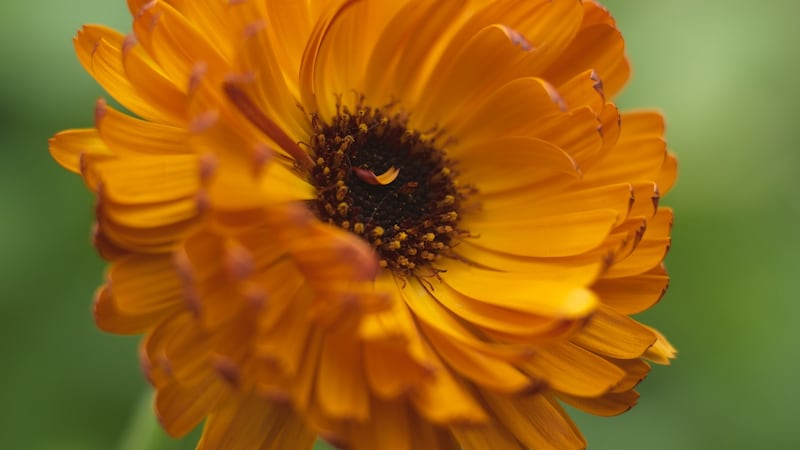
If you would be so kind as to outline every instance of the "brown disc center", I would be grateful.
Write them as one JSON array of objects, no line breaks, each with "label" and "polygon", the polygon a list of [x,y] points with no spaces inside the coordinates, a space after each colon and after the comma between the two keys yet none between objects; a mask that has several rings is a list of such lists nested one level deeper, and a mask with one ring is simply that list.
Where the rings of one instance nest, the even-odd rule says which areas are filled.
[{"label": "brown disc center", "polygon": [[390,107],[372,108],[359,103],[353,112],[341,105],[330,123],[325,123],[316,116],[312,117],[313,133],[310,144],[315,164],[311,171],[311,179],[317,188],[317,200],[312,202],[312,210],[322,220],[357,234],[372,244],[379,254],[381,266],[389,268],[402,275],[408,275],[448,254],[458,235],[459,208],[466,195],[466,189],[459,188],[455,181],[451,163],[437,146],[436,136],[407,129],[407,117],[392,111]]}]

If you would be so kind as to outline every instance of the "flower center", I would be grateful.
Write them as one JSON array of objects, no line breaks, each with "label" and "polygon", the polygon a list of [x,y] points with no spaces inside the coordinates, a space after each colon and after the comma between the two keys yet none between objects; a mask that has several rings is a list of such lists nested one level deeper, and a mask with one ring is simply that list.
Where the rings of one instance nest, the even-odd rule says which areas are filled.
[{"label": "flower center", "polygon": [[317,189],[317,197],[311,208],[320,219],[354,233],[371,243],[380,255],[380,264],[402,275],[408,275],[448,254],[455,238],[463,232],[458,229],[459,209],[467,190],[457,186],[450,162],[436,145],[436,136],[407,129],[407,116],[392,112],[391,107],[371,108],[359,103],[352,112],[345,106],[340,106],[330,123],[324,123],[316,116],[312,117],[313,133],[310,144],[315,164],[311,171],[311,178]]}]

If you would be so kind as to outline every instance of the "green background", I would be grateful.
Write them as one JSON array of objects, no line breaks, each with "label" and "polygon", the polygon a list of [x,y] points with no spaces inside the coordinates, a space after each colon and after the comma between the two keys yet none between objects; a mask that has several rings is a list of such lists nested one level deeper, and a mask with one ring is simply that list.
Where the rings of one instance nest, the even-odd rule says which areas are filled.
[{"label": "green background", "polygon": [[[625,415],[609,419],[575,415],[592,449],[800,449],[798,433],[800,361],[797,322],[800,316],[799,211],[797,178],[800,173],[800,127],[798,123],[800,36],[795,30],[800,4],[795,1],[695,0],[608,0],[626,37],[635,72],[632,82],[618,102],[625,107],[659,106],[668,117],[668,138],[681,163],[678,185],[665,202],[677,210],[673,246],[667,262],[674,280],[666,298],[642,319],[664,331],[681,352],[671,367],[656,367],[641,387],[641,404]],[[4,0],[0,5],[0,315],[0,450],[103,450],[119,448],[139,398],[146,388],[136,363],[136,339],[103,334],[95,329],[90,312],[92,293],[102,276],[103,266],[89,246],[92,201],[78,178],[62,170],[48,156],[46,139],[58,130],[91,125],[94,100],[103,94],[74,58],[70,39],[83,22],[101,22],[128,32],[131,24],[123,0]],[[171,447],[190,450],[194,444],[186,440]],[[127,450],[146,449],[150,444],[131,444]]]}]

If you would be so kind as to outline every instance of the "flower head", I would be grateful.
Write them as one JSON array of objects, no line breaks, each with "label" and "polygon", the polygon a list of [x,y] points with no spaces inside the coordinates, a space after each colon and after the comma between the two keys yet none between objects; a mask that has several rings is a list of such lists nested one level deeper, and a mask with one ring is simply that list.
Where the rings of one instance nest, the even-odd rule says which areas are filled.
[{"label": "flower head", "polygon": [[657,205],[676,177],[676,160],[666,151],[661,115],[651,112],[620,113],[611,101],[630,76],[622,39],[611,16],[595,2],[571,0],[329,1],[218,0],[203,2],[127,0],[133,16],[133,33],[127,36],[102,26],[85,26],[74,40],[82,65],[129,114],[99,100],[93,128],[62,131],[51,140],[51,154],[63,167],[80,174],[97,199],[94,244],[110,265],[106,283],[97,293],[94,312],[98,327],[114,333],[144,334],[140,354],[143,368],[157,392],[156,409],[165,430],[178,437],[206,420],[199,449],[309,448],[317,436],[351,449],[583,448],[586,443],[561,406],[563,402],[597,415],[613,415],[629,409],[639,397],[633,389],[649,370],[648,360],[666,364],[675,351],[658,332],[628,317],[657,303],[669,281],[661,264],[670,242],[671,211]]}]

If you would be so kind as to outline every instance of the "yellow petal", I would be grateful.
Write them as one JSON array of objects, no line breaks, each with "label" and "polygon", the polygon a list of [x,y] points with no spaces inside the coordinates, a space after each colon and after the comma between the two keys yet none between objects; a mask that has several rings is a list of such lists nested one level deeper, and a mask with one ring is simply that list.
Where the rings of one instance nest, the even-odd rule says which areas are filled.
[{"label": "yellow petal", "polygon": [[451,270],[442,275],[443,281],[457,291],[467,296],[485,301],[503,307],[524,309],[528,312],[544,316],[568,319],[580,317],[584,317],[594,311],[598,301],[593,294],[582,286],[591,281],[591,270],[579,275],[578,279],[565,281],[532,279],[527,274],[497,272],[463,266],[456,270]]},{"label": "yellow petal", "polygon": [[435,290],[436,300],[458,317],[479,328],[488,335],[498,337],[503,335],[502,341],[517,343],[530,347],[563,337],[566,332],[572,328],[563,326],[572,321],[561,318],[555,318],[538,315],[530,312],[526,304],[499,306],[491,300],[485,301],[461,295],[445,284],[438,284]]}]

